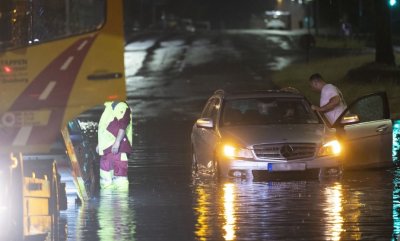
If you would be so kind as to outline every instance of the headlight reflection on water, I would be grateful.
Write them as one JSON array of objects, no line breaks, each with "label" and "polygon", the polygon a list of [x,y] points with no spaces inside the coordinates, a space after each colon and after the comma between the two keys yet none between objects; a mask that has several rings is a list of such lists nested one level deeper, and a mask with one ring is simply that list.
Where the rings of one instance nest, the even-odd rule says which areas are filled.
[{"label": "headlight reflection on water", "polygon": [[208,214],[207,202],[209,202],[209,196],[204,189],[200,188],[197,188],[196,191],[198,195],[198,207],[195,208],[196,212],[197,210],[198,215],[195,234],[198,239],[198,240],[203,241],[207,240],[207,234],[209,230],[207,212]]},{"label": "headlight reflection on water", "polygon": [[224,207],[224,213],[225,223],[224,228],[223,226],[225,232],[224,239],[227,240],[234,240],[235,238],[235,222],[236,224],[234,201],[235,201],[234,190],[234,184],[230,183],[226,183],[228,184],[225,184],[223,189],[224,191],[224,201],[223,199]]},{"label": "headlight reflection on water", "polygon": [[325,194],[327,198],[327,202],[328,206],[325,210],[328,218],[328,224],[326,236],[330,237],[329,241],[330,240],[338,241],[341,240],[341,234],[343,231],[343,226],[344,220],[342,216],[343,208],[342,203],[343,199],[342,194],[342,187],[340,183],[338,183],[332,187],[327,187],[325,190]]},{"label": "headlight reflection on water", "polygon": [[[197,203],[195,206],[195,210],[197,214],[196,231],[195,230],[196,239],[201,241],[206,240],[214,240],[216,235],[218,235],[219,239],[223,238],[223,240],[236,240],[236,224],[235,201],[235,184],[231,183],[226,183],[221,186],[222,188],[222,196],[219,196],[218,199],[214,199],[216,193],[209,192],[209,190],[200,185],[196,188],[197,198]],[[214,217],[220,213],[219,209],[214,209],[211,204],[218,200],[220,202],[223,216],[221,216],[223,223],[218,231],[214,229],[212,224],[214,220]],[[222,230],[222,233],[218,232]]]}]

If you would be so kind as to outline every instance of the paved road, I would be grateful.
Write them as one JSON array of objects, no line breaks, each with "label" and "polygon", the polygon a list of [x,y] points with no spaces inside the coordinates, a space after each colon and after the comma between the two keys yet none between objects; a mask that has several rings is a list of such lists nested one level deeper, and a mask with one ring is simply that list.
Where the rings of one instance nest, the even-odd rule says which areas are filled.
[{"label": "paved road", "polygon": [[99,198],[82,207],[76,206],[70,199],[68,211],[62,213],[62,223],[68,226],[67,240],[163,240],[364,240],[390,240],[400,232],[399,212],[400,188],[398,184],[400,172],[396,170],[381,170],[348,173],[341,179],[321,180],[254,181],[234,180],[216,181],[205,175],[192,179],[190,172],[190,129],[208,96],[216,89],[238,90],[274,88],[270,75],[289,64],[304,59],[293,36],[281,35],[231,33],[227,34],[206,34],[196,35],[178,34],[148,35],[126,44],[126,65],[128,102],[132,108],[135,122],[134,152],[129,162],[130,193],[101,193]]}]

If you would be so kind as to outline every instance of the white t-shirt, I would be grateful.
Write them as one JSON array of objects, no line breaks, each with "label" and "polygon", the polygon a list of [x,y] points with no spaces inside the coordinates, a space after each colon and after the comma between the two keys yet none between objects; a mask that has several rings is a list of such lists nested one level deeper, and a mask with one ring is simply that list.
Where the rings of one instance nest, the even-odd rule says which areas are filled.
[{"label": "white t-shirt", "polygon": [[342,93],[338,90],[338,88],[331,84],[325,84],[321,91],[320,106],[320,107],[325,106],[329,101],[332,97],[339,96],[341,101],[340,102],[338,106],[337,106],[333,109],[329,111],[324,113],[327,118],[331,124],[333,124],[346,108],[346,104],[343,97]]}]

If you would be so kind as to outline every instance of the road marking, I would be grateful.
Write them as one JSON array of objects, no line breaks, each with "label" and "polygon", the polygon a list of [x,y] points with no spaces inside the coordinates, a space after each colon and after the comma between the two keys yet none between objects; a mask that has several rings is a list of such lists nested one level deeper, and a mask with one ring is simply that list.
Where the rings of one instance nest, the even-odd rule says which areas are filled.
[{"label": "road marking", "polygon": [[23,128],[22,126],[14,140],[12,145],[15,146],[22,146],[26,145],[27,142],[33,128],[32,126],[24,126]]},{"label": "road marking", "polygon": [[85,41],[81,43],[79,47],[78,46],[77,50],[80,51],[85,47],[88,42],[88,40],[85,40]]},{"label": "road marking", "polygon": [[54,88],[56,84],[55,80],[48,83],[48,84],[44,90],[39,97],[39,100],[43,100],[47,99],[49,95]]},{"label": "road marking", "polygon": [[73,56],[70,56],[64,63],[61,67],[60,70],[64,71],[64,70],[68,69],[69,66],[72,62],[74,58]]}]

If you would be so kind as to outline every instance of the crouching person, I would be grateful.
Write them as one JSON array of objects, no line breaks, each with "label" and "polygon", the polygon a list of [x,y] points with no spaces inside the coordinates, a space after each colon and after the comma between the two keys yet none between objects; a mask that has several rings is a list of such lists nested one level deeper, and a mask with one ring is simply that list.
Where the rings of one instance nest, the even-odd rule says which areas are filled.
[{"label": "crouching person", "polygon": [[120,188],[124,189],[129,187],[129,183],[127,175],[128,173],[128,156],[132,151],[132,117],[130,108],[126,102],[112,101],[114,102],[105,102],[105,108],[101,116],[98,127],[98,143],[97,150],[99,155],[101,156],[100,161],[100,186],[102,189],[113,188]]}]

